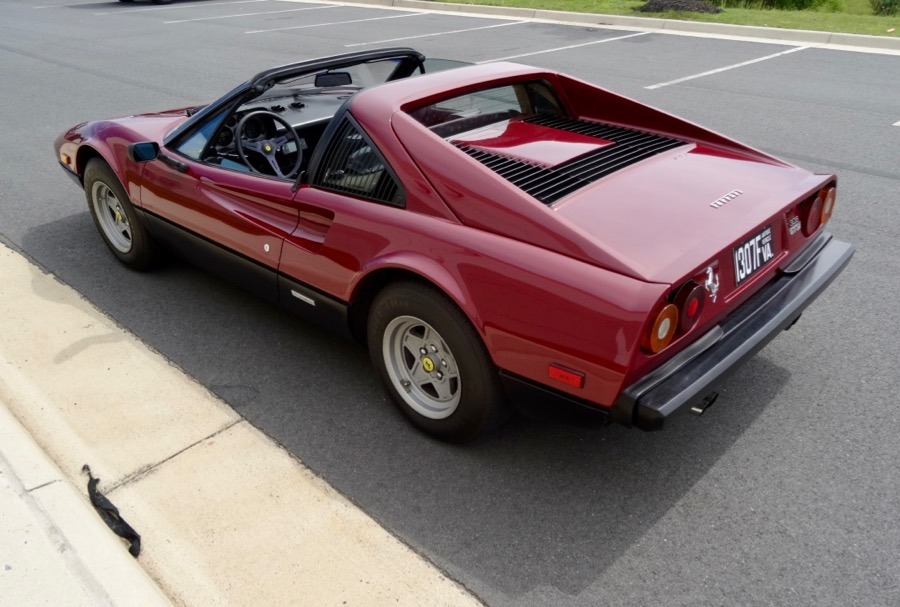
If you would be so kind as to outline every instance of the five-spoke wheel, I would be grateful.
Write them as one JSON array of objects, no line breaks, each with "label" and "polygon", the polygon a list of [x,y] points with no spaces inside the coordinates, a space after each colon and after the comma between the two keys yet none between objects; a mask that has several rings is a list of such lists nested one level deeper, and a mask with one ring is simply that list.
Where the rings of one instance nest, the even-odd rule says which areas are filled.
[{"label": "five-spoke wheel", "polygon": [[371,359],[380,373],[389,393],[402,412],[419,428],[439,438],[453,442],[469,441],[505,420],[509,412],[509,407],[500,389],[497,371],[480,337],[463,312],[445,295],[432,286],[415,282],[401,282],[387,286],[375,297],[369,314],[368,341]]},{"label": "five-spoke wheel", "polygon": [[459,372],[453,354],[440,334],[426,322],[413,316],[401,316],[392,320],[385,329],[382,345],[383,355],[387,365],[387,372],[394,387],[403,400],[419,414],[432,419],[443,419],[453,414],[457,409],[461,396]]},{"label": "five-spoke wheel", "polygon": [[95,225],[112,253],[124,264],[139,270],[149,269],[157,261],[159,256],[156,244],[146,232],[119,179],[107,163],[99,158],[93,158],[86,166],[83,182],[89,208]]},{"label": "five-spoke wheel", "polygon": [[93,183],[90,194],[93,211],[100,225],[101,231],[111,246],[120,252],[127,254],[133,248],[131,227],[122,205],[116,195],[105,182],[97,180]]}]

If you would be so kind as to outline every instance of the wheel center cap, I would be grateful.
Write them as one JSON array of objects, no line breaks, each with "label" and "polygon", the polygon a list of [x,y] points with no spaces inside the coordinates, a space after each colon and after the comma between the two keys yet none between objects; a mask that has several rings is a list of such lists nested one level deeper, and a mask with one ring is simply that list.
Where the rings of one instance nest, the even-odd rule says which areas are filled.
[{"label": "wheel center cap", "polygon": [[427,372],[431,372],[435,369],[435,365],[431,358],[427,357],[422,358],[422,363],[423,369]]},{"label": "wheel center cap", "polygon": [[271,145],[266,144],[265,147],[265,151],[267,152],[271,152],[272,150],[272,149]]}]

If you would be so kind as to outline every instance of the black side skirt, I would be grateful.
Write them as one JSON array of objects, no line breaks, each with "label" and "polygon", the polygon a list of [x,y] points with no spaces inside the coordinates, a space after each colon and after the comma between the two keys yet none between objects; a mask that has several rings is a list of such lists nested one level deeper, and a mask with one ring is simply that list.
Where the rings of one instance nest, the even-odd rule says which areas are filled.
[{"label": "black side skirt", "polygon": [[291,312],[351,340],[348,318],[348,304],[282,274],[273,269],[248,258],[181,227],[152,213],[137,208],[149,232],[160,244],[196,266],[235,284],[268,301],[280,304]]}]

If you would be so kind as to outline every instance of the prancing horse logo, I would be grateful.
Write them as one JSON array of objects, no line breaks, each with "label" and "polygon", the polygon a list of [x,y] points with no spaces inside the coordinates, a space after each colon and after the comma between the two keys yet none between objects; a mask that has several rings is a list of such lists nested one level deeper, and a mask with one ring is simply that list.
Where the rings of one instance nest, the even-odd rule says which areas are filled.
[{"label": "prancing horse logo", "polygon": [[707,278],[704,284],[705,288],[709,294],[711,302],[715,303],[719,286],[719,279],[715,271],[712,266],[708,266],[706,269]]}]

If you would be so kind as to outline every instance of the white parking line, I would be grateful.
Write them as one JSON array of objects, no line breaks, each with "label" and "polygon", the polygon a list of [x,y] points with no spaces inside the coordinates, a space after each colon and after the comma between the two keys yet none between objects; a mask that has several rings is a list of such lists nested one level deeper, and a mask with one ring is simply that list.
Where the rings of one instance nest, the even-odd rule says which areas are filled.
[{"label": "white parking line", "polygon": [[400,41],[437,36],[480,30],[530,23],[525,21],[513,21],[499,24],[456,30],[439,32],[381,40],[349,44],[344,47],[353,47],[365,45],[386,43]]},{"label": "white parking line", "polygon": [[[180,4],[169,6],[158,6],[146,8],[130,9],[94,13],[94,15],[103,15],[153,11],[166,10],[172,10],[194,8],[210,6],[206,1],[202,3],[184,4]],[[250,3],[267,2],[272,0],[234,0],[229,2],[220,2],[215,5],[218,6],[233,4],[243,4]]]},{"label": "white parking line", "polygon": [[381,17],[368,18],[342,21],[327,23],[323,23],[295,26],[277,28],[260,30],[254,30],[243,32],[246,34],[253,34],[273,32],[311,28],[351,23],[355,23],[409,17],[422,16],[427,13],[404,13],[404,14]]},{"label": "white parking line", "polygon": [[758,58],[692,75],[677,79],[644,87],[646,89],[652,90],[679,83],[719,73],[771,59],[810,48],[809,46],[800,46],[788,50]]},{"label": "white parking line", "polygon": [[169,21],[165,21],[164,24],[171,24],[222,19],[250,16],[284,13],[324,9],[337,8],[337,5],[322,5],[302,8],[273,11],[266,11],[250,13],[224,15]]},{"label": "white parking line", "polygon": [[90,4],[90,2],[85,2],[83,3],[65,4],[45,5],[32,7],[32,9],[37,9],[58,8],[73,7],[82,6],[86,4]]},{"label": "white parking line", "polygon": [[900,127],[900,121],[898,121],[894,123],[893,126],[897,126]]},{"label": "white parking line", "polygon": [[560,47],[531,52],[509,56],[484,60],[476,62],[480,64],[498,61],[502,61],[535,55],[565,50],[599,44],[648,34],[651,32],[640,32],[637,33],[620,36]]}]

